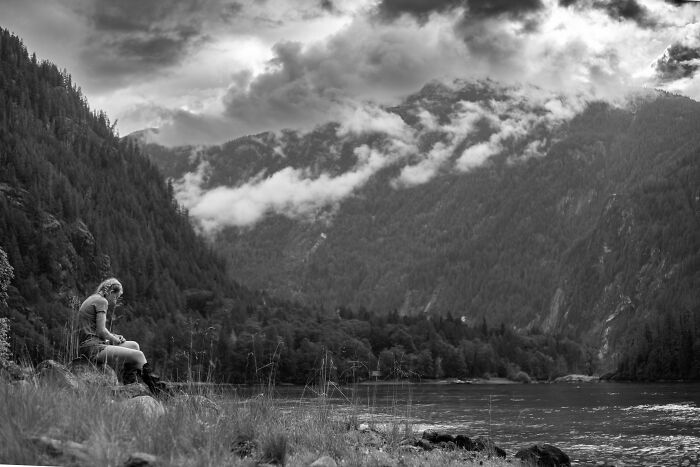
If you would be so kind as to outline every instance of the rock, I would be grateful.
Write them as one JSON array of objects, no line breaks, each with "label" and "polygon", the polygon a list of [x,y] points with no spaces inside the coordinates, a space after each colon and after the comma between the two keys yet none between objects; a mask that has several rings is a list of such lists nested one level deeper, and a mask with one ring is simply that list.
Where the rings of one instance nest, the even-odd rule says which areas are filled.
[{"label": "rock", "polygon": [[123,467],[153,467],[158,465],[158,460],[156,456],[150,454],[137,452],[131,455],[123,465]]},{"label": "rock", "polygon": [[257,443],[253,440],[244,438],[239,436],[234,441],[231,448],[231,452],[237,455],[242,458],[250,456],[257,448]]},{"label": "rock", "polygon": [[401,445],[403,446],[399,446],[398,450],[401,452],[408,454],[414,454],[422,451],[420,450],[423,450],[419,447],[414,445]]},{"label": "rock", "polygon": [[541,445],[534,445],[528,448],[519,450],[515,455],[516,458],[520,459],[528,465],[530,466],[545,467],[551,467],[570,466],[570,460],[568,456],[557,447],[547,444]]},{"label": "rock", "polygon": [[335,460],[329,456],[324,456],[314,461],[311,465],[310,463],[310,467],[337,467],[337,464]]},{"label": "rock", "polygon": [[138,396],[121,402],[124,410],[142,414],[148,417],[158,417],[165,414],[165,407],[158,401],[150,396]]},{"label": "rock", "polygon": [[93,251],[96,243],[95,239],[85,223],[81,220],[78,220],[72,224],[70,230],[70,239],[76,251],[80,254]]},{"label": "rock", "polygon": [[496,445],[491,439],[483,437],[479,437],[474,440],[474,450],[479,451],[485,451],[494,454],[499,457],[504,458],[506,457],[506,451]]},{"label": "rock", "polygon": [[0,365],[0,379],[14,382],[31,380],[34,376],[34,371],[30,368],[24,368],[20,366],[16,363],[12,361],[8,361]]},{"label": "rock", "polygon": [[454,437],[454,442],[457,447],[463,449],[470,451],[475,450],[475,445],[473,441],[469,437],[465,435],[459,434]]},{"label": "rock", "polygon": [[434,445],[426,439],[421,439],[416,442],[415,446],[423,449],[427,451],[433,450],[434,449]]},{"label": "rock", "polygon": [[59,458],[68,458],[78,462],[84,465],[90,465],[92,464],[88,449],[85,445],[71,441],[63,441],[50,438],[45,436],[35,437],[29,439],[34,445],[48,454],[49,456]]},{"label": "rock", "polygon": [[454,436],[446,433],[442,433],[431,430],[427,430],[423,432],[422,438],[432,443],[450,442],[454,442]]},{"label": "rock", "polygon": [[114,386],[111,388],[113,396],[125,399],[129,399],[138,397],[143,396],[151,396],[151,392],[145,384],[137,382],[126,385],[122,385]]},{"label": "rock", "polygon": [[591,376],[579,374],[571,374],[556,378],[553,382],[556,383],[581,383],[600,382],[601,378],[597,376]]},{"label": "rock", "polygon": [[423,432],[422,439],[412,445],[428,450],[438,448],[448,450],[463,449],[469,451],[484,451],[495,455],[502,458],[506,458],[506,452],[501,448],[495,445],[490,439],[482,437],[472,440],[467,436],[463,434],[453,435],[432,430],[427,430]]},{"label": "rock", "polygon": [[72,360],[68,367],[71,373],[80,381],[84,383],[88,386],[111,387],[119,384],[118,378],[116,372],[108,364],[96,364],[83,357]]},{"label": "rock", "polygon": [[437,442],[438,447],[442,449],[452,451],[456,449],[457,447],[455,443],[451,441],[442,441],[438,443]]},{"label": "rock", "polygon": [[83,386],[73,374],[64,366],[52,360],[45,360],[39,364],[36,371],[38,376],[39,382],[51,384],[51,385],[71,389],[78,390],[82,388]]}]

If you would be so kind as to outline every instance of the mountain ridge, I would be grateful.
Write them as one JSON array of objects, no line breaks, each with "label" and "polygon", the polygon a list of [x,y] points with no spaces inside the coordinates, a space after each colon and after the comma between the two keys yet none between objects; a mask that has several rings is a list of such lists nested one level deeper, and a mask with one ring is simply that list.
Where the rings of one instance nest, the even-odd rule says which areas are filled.
[{"label": "mountain ridge", "polygon": [[[606,247],[598,241],[614,213],[631,209],[614,203],[628,203],[652,180],[665,180],[671,167],[683,160],[690,171],[697,163],[700,141],[695,130],[700,119],[700,104],[684,97],[661,93],[643,98],[636,97],[626,108],[593,101],[572,118],[552,127],[532,125],[533,132],[520,139],[506,140],[502,149],[468,172],[439,171],[429,182],[399,189],[391,186],[401,168],[389,165],[378,172],[350,196],[310,217],[296,219],[270,212],[253,227],[229,227],[216,234],[216,245],[231,258],[231,276],[280,295],[321,306],[341,306],[407,315],[426,312],[462,317],[474,324],[485,318],[494,325],[504,321],[518,328],[542,327],[553,332],[566,332],[597,346],[611,365],[621,357],[610,339],[638,318],[610,319],[623,304],[605,290],[614,282],[594,281],[574,263],[584,262],[593,269],[591,248],[653,251],[653,241],[608,232]],[[287,167],[325,166],[341,175],[343,167],[330,165],[322,150],[338,144],[337,127],[330,123],[295,140],[295,145],[285,145],[273,134],[245,137],[200,152],[215,172],[207,188],[246,184],[245,174],[257,174],[257,181]],[[409,124],[420,125],[420,118],[409,111],[416,102],[430,102],[434,117],[445,125],[450,112],[464,97],[477,99],[473,105],[502,98],[491,84],[463,84],[462,89],[431,84],[391,110]],[[455,155],[496,135],[491,121],[476,121],[476,131],[455,146]],[[352,150],[382,138],[376,134],[344,141],[345,170],[352,166]],[[653,270],[631,257],[616,261],[627,265],[627,276],[644,276]],[[261,144],[257,149],[268,156],[247,159],[243,142],[252,138]],[[522,159],[521,154],[534,141],[543,141],[539,156]],[[693,239],[685,254],[697,258],[696,233],[688,232]],[[699,304],[684,291],[693,311]],[[433,140],[419,147],[426,153],[434,144]],[[166,173],[173,178],[183,174],[166,168]],[[697,182],[688,181],[690,191],[697,190]],[[287,157],[274,159],[275,149]],[[622,289],[632,287],[628,279]],[[646,309],[644,300],[636,308]],[[595,303],[591,311],[584,303]],[[621,347],[629,345],[620,337]]]}]

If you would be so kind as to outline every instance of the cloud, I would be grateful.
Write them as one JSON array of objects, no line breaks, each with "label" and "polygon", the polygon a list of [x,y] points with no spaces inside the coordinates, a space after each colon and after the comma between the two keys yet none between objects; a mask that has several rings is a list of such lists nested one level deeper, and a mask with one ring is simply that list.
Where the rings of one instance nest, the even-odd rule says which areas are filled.
[{"label": "cloud", "polygon": [[433,79],[490,79],[512,85],[535,83],[551,91],[573,95],[581,94],[608,99],[641,87],[661,86],[698,98],[700,93],[694,81],[693,42],[684,37],[697,21],[697,4],[658,0],[363,0],[348,2],[324,0],[151,0],[147,1],[59,0],[40,6],[35,2],[8,0],[0,2],[0,14],[7,26],[24,36],[30,48],[69,70],[94,107],[105,109],[123,134],[146,127],[161,126],[161,139],[168,144],[222,142],[242,135],[286,128],[308,130],[328,120],[339,120],[362,101],[391,106]]},{"label": "cloud", "polygon": [[443,13],[461,9],[466,16],[472,18],[484,18],[502,16],[520,17],[543,8],[542,0],[444,0],[434,1],[412,0],[382,0],[377,7],[380,16],[389,20],[395,19],[402,15],[410,15],[422,22],[427,21],[429,16],[434,13]]},{"label": "cloud", "polygon": [[691,46],[680,43],[675,43],[666,49],[662,57],[658,59],[655,65],[655,69],[659,81],[663,83],[688,78],[692,78],[700,67],[700,45]]},{"label": "cloud", "polygon": [[559,0],[559,4],[565,7],[575,7],[579,9],[596,9],[604,12],[612,19],[618,21],[626,21],[628,20],[636,22],[640,27],[647,28],[654,28],[657,24],[657,20],[649,9],[635,0]]},{"label": "cloud", "polygon": [[243,227],[252,225],[262,220],[264,216],[271,213],[283,215],[294,218],[304,218],[315,215],[321,210],[330,208],[346,198],[363,185],[379,170],[403,155],[399,153],[384,153],[365,145],[356,149],[358,164],[354,169],[335,177],[324,173],[314,177],[308,170],[286,167],[263,179],[255,179],[236,187],[219,187],[206,191],[202,187],[208,167],[204,161],[197,172],[189,175],[174,184],[178,201],[187,208],[205,233],[211,233],[227,226]]},{"label": "cloud", "polygon": [[[329,121],[346,121],[349,113],[365,106],[359,102],[380,101],[384,104],[397,102],[409,92],[413,92],[435,76],[435,70],[441,70],[446,77],[459,75],[466,66],[463,46],[459,40],[445,33],[445,26],[450,24],[450,20],[444,17],[417,31],[411,21],[384,26],[367,22],[356,21],[326,41],[305,45],[299,42],[286,41],[277,43],[272,49],[273,55],[262,72],[235,75],[221,100],[223,112],[205,117],[206,112],[191,112],[184,120],[182,114],[174,114],[169,122],[162,123],[171,130],[162,133],[175,135],[191,133],[188,126],[201,115],[207,123],[194,124],[195,128],[210,125],[212,120],[219,122],[213,126],[222,130],[214,142],[221,142],[241,135],[288,128],[306,131],[321,123]],[[436,48],[441,50],[440,54],[433,53]]]},{"label": "cloud", "polygon": [[135,0],[127,0],[116,2],[105,0],[90,1],[80,0],[78,13],[84,15],[93,30],[86,39],[82,52],[82,60],[89,68],[94,87],[105,89],[125,84],[130,80],[163,72],[182,63],[194,48],[207,40],[207,25],[214,14],[222,9],[230,11],[230,4],[200,0],[177,1],[173,0],[150,0],[146,2]]},{"label": "cloud", "polygon": [[420,185],[428,182],[433,179],[454,155],[458,146],[476,130],[476,124],[481,120],[489,117],[488,113],[478,104],[470,102],[461,102],[456,111],[449,116],[449,122],[445,125],[438,125],[436,117],[424,109],[418,109],[415,113],[419,116],[422,130],[427,133],[441,133],[441,140],[435,142],[428,152],[419,156],[418,162],[402,167],[400,175],[390,182],[394,188],[405,188]]},{"label": "cloud", "polygon": [[[207,161],[203,160],[196,171],[188,174],[174,182],[175,196],[197,221],[203,232],[212,233],[228,226],[245,227],[260,222],[267,214],[278,214],[293,218],[312,218],[320,212],[331,209],[363,186],[381,169],[404,160],[416,151],[413,131],[398,116],[372,105],[347,110],[347,119],[338,127],[337,134],[340,139],[369,134],[381,133],[381,138],[371,146],[364,144],[355,148],[354,152],[357,162],[351,170],[339,175],[319,173],[307,168],[286,167],[266,177],[256,176],[235,187],[220,186],[210,189],[206,188],[211,168]],[[276,152],[281,153],[283,148],[275,148]]]},{"label": "cloud", "polygon": [[433,1],[411,0],[384,0],[379,3],[377,9],[380,17],[389,20],[393,20],[404,14],[410,15],[421,21],[426,22],[431,13],[442,13],[460,7],[464,4],[464,0],[443,0]]}]

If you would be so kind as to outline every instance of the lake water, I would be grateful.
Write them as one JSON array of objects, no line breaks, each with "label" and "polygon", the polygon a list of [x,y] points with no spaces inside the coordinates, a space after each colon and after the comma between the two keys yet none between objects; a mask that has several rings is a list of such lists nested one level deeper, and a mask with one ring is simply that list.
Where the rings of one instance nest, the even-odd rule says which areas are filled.
[{"label": "lake water", "polygon": [[[361,421],[381,424],[407,421],[412,425],[414,432],[419,433],[428,428],[466,434],[471,437],[489,436],[511,456],[519,449],[537,443],[551,443],[568,454],[575,465],[588,465],[603,461],[617,465],[675,466],[700,465],[700,384],[575,383],[522,385],[405,383],[386,385],[363,385],[331,391],[331,400],[338,410],[357,414]],[[299,388],[280,388],[278,396],[290,404],[317,404],[318,400],[311,390]]]}]

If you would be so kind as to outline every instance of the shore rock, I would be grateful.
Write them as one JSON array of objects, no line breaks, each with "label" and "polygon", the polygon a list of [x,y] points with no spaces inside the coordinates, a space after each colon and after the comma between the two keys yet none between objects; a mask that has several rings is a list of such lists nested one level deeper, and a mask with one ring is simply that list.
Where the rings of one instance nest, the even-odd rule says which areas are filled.
[{"label": "shore rock", "polygon": [[335,460],[329,456],[324,456],[314,461],[311,465],[310,463],[310,467],[337,467],[337,464]]},{"label": "shore rock", "polygon": [[74,461],[78,461],[81,465],[91,465],[89,451],[85,445],[71,441],[64,441],[51,438],[44,436],[40,437],[34,437],[29,439],[35,446],[43,451],[50,456],[56,458],[66,458]]},{"label": "shore rock", "polygon": [[132,454],[123,465],[123,467],[154,467],[158,465],[158,458],[155,456],[150,454],[137,452]]},{"label": "shore rock", "polygon": [[473,440],[464,434],[460,434],[454,435],[447,433],[438,432],[434,430],[424,430],[421,440],[415,440],[410,443],[414,446],[419,447],[425,450],[430,450],[438,448],[448,450],[462,449],[468,451],[485,451],[502,458],[506,458],[506,451],[495,445],[493,441],[487,438],[479,437]]},{"label": "shore rock", "polygon": [[123,401],[121,404],[125,410],[137,412],[150,417],[158,417],[165,414],[165,409],[162,403],[150,396],[139,396]]},{"label": "shore rock", "polygon": [[89,386],[110,387],[115,386],[119,384],[118,378],[115,370],[106,364],[96,364],[91,362],[85,358],[78,358],[71,361],[67,368],[77,379]]},{"label": "shore rock", "polygon": [[556,383],[582,383],[599,382],[601,378],[597,376],[591,376],[579,374],[570,374],[572,375],[567,375],[556,378],[553,382]]},{"label": "shore rock", "polygon": [[77,390],[81,389],[83,387],[79,380],[64,366],[52,360],[45,360],[39,364],[36,371],[39,382],[50,384],[54,386]]},{"label": "shore rock", "polygon": [[570,467],[570,457],[558,448],[552,445],[546,444],[542,445],[534,445],[528,448],[519,450],[515,455],[516,458],[520,459],[529,466],[546,467]]},{"label": "shore rock", "polygon": [[112,394],[116,397],[123,399],[127,399],[134,398],[142,396],[151,396],[151,392],[145,384],[138,382],[125,385],[121,385],[111,386]]},{"label": "shore rock", "polygon": [[497,457],[504,458],[506,457],[506,451],[496,445],[491,439],[484,437],[479,437],[474,440],[475,451],[484,451],[495,454]]}]

